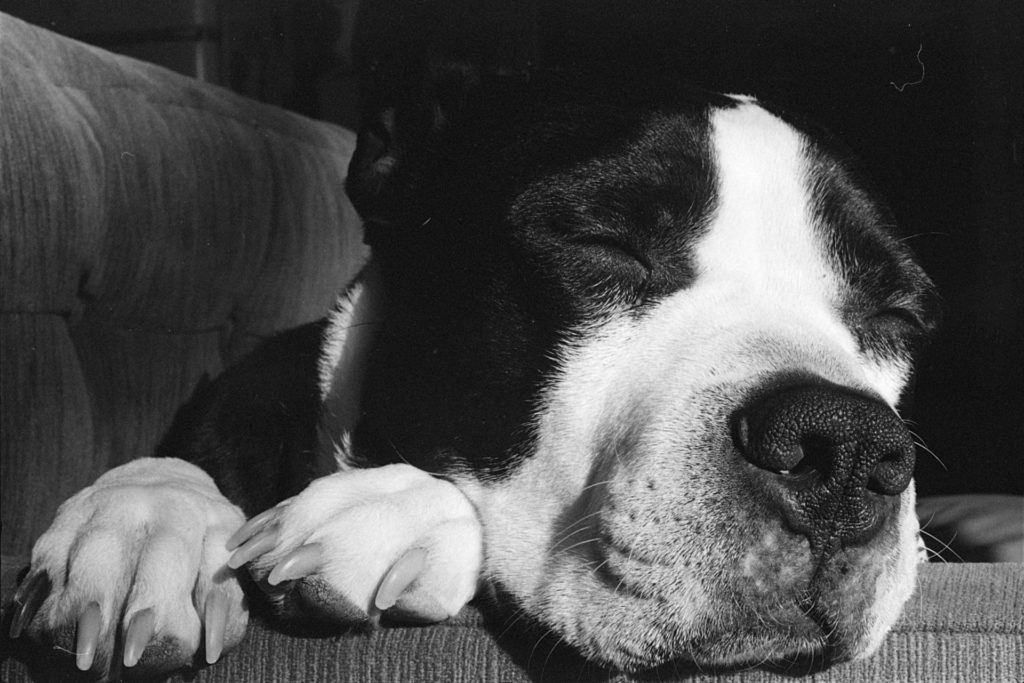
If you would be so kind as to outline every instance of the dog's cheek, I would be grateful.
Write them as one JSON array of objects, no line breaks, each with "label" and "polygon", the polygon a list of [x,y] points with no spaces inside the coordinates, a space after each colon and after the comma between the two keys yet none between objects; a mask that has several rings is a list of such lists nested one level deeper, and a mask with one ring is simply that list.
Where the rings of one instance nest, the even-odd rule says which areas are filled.
[{"label": "dog's cheek", "polygon": [[855,655],[855,659],[866,657],[876,652],[886,635],[895,624],[915,589],[918,569],[920,563],[917,550],[917,540],[920,528],[915,511],[915,488],[913,482],[901,497],[900,520],[894,532],[894,540],[891,547],[880,549],[879,565],[884,568],[876,583],[874,600],[867,612],[867,625],[862,649]]}]

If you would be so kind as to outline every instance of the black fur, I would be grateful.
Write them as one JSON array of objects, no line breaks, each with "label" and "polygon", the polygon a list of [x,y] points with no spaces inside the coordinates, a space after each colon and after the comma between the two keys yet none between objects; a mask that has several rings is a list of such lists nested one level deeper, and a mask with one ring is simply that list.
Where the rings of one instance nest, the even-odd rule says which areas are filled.
[{"label": "black fur", "polygon": [[[691,249],[716,210],[717,181],[708,128],[709,108],[732,106],[732,100],[659,82],[632,83],[557,73],[481,74],[465,66],[434,68],[419,86],[382,103],[362,130],[346,188],[366,223],[366,235],[386,288],[387,314],[369,360],[360,422],[353,438],[357,461],[370,466],[403,461],[437,474],[469,469],[482,479],[506,477],[533,449],[532,416],[559,367],[553,354],[583,323],[613,312],[640,315],[666,295],[688,286],[694,278]],[[183,411],[160,452],[190,459],[210,470],[226,495],[253,513],[297,492],[318,473],[312,444],[319,410],[315,374],[322,323],[283,335],[217,381]],[[933,326],[934,297],[923,274],[888,231],[891,220],[835,150],[810,148],[816,214],[832,242],[840,270],[853,285],[843,313],[866,349],[909,358],[913,345]]]},{"label": "black fur", "polygon": [[170,429],[156,451],[159,457],[178,457],[199,465],[211,475],[224,495],[251,516],[302,490],[313,479],[328,472],[318,471],[314,450],[315,429],[320,405],[316,371],[324,325],[322,321],[305,325],[277,336],[261,345],[252,353],[220,375],[215,381],[203,383],[189,402],[178,411]]},{"label": "black fur", "polygon": [[374,153],[354,159],[347,189],[367,221],[367,236],[387,286],[388,314],[368,375],[364,418],[357,434],[356,449],[437,472],[468,467],[482,477],[502,477],[532,452],[531,415],[557,368],[552,354],[582,322],[624,309],[638,314],[666,294],[687,286],[693,277],[690,248],[714,210],[716,181],[707,145],[708,107],[727,103],[721,97],[664,87],[574,78],[561,74],[486,76],[460,68],[433,77],[443,84],[425,92],[434,99],[407,112],[386,107],[373,135]]}]

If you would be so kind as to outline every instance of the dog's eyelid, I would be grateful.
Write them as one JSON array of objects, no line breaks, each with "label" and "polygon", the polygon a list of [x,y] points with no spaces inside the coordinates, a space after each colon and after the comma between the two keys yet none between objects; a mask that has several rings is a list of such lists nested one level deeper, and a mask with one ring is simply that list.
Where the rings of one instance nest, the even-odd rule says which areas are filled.
[{"label": "dog's eyelid", "polygon": [[893,306],[880,309],[871,316],[871,320],[882,320],[895,321],[907,327],[911,328],[914,332],[921,333],[927,332],[928,326],[917,313],[906,308]]},{"label": "dog's eyelid", "polygon": [[649,259],[639,250],[631,244],[615,235],[604,233],[585,233],[574,236],[572,241],[577,244],[618,252],[637,262],[648,271],[652,270],[652,265]]}]

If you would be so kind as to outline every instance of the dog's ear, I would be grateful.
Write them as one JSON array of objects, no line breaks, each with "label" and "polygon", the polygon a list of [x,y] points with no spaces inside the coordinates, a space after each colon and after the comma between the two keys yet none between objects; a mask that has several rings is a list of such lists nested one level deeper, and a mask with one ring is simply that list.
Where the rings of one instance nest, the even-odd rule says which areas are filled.
[{"label": "dog's ear", "polygon": [[468,115],[472,94],[481,80],[475,68],[460,64],[428,66],[419,82],[411,88],[392,88],[391,92],[378,96],[378,103],[372,107],[359,133],[355,152],[350,162],[346,184],[347,193],[366,224],[368,242],[372,244],[376,235],[391,226],[415,220],[422,208],[422,197],[431,174],[431,153],[436,147],[438,137]]}]

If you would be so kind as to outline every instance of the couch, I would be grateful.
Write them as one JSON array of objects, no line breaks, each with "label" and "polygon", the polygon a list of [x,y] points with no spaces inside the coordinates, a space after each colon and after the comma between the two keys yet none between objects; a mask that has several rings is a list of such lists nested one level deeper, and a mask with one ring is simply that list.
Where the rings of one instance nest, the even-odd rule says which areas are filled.
[{"label": "couch", "polygon": [[[2,454],[3,681],[75,678],[71,657],[8,638],[8,604],[35,538],[48,526],[59,502],[112,466],[152,453],[176,410],[205,378],[212,377],[270,334],[322,316],[365,258],[358,219],[341,191],[355,138],[350,131],[244,99],[233,93],[79,43],[0,14],[0,446]],[[567,652],[518,636],[487,610],[472,605],[447,623],[426,627],[385,626],[370,633],[284,633],[255,618],[242,645],[214,667],[184,674],[185,680],[212,681],[302,680],[411,681],[631,680],[589,667]],[[1024,564],[953,564],[923,566],[919,591],[877,657],[817,672],[815,681],[956,680],[1017,681],[1024,671]],[[668,668],[653,674],[655,680],[787,680],[798,672],[758,668],[732,673]]]}]

